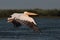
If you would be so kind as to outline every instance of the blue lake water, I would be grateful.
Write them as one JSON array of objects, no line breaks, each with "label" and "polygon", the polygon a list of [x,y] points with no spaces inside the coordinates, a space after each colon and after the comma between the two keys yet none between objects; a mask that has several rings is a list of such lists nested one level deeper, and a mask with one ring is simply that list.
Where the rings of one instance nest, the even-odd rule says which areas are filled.
[{"label": "blue lake water", "polygon": [[35,32],[31,29],[28,27],[23,25],[18,28],[14,28],[12,23],[8,23],[6,19],[1,19],[0,22],[0,40],[60,40],[60,18],[41,18],[35,17],[37,18],[34,18],[41,32]]}]

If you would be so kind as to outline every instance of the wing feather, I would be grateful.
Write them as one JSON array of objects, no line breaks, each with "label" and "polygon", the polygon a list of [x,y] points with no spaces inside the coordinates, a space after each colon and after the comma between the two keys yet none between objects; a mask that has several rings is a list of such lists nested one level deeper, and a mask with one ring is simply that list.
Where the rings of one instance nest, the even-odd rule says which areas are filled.
[{"label": "wing feather", "polygon": [[31,28],[35,31],[39,31],[38,26],[36,25],[32,22],[27,21],[23,20],[15,20],[22,24],[27,26]]}]

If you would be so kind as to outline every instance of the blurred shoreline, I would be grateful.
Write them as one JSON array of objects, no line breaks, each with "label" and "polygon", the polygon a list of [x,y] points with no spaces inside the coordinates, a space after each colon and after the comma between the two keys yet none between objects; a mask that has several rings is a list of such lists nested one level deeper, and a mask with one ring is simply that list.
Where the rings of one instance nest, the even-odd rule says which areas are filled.
[{"label": "blurred shoreline", "polygon": [[36,8],[34,9],[0,9],[0,18],[5,18],[10,16],[11,14],[16,13],[23,13],[25,11],[32,12],[38,14],[37,16],[40,17],[51,17],[49,18],[56,17],[60,17],[60,9],[42,9]]}]

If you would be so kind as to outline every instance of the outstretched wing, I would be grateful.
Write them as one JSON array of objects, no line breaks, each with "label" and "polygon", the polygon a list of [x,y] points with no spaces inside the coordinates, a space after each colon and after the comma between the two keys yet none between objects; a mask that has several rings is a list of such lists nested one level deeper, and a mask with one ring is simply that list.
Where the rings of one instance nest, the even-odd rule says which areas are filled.
[{"label": "outstretched wing", "polygon": [[25,25],[31,28],[35,31],[39,31],[38,26],[32,22],[26,21],[25,20],[21,20],[17,19],[16,21],[23,25]]},{"label": "outstretched wing", "polygon": [[25,11],[24,14],[27,15],[38,15],[38,14],[30,12]]},{"label": "outstretched wing", "polygon": [[39,31],[38,26],[32,22],[26,21],[24,21],[24,24],[31,28],[35,31]]}]

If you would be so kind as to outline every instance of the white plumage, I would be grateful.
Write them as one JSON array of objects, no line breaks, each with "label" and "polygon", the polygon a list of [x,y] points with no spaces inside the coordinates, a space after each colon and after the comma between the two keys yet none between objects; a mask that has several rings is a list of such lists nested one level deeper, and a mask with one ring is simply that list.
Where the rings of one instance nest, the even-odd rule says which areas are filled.
[{"label": "white plumage", "polygon": [[15,13],[11,15],[11,18],[8,18],[8,20],[16,18],[14,19],[17,19],[26,21],[33,22],[35,25],[36,23],[32,17],[29,17],[29,15],[38,15],[34,13],[32,13],[25,12],[21,14]]},{"label": "white plumage", "polygon": [[[18,22],[22,24],[25,23],[27,25],[33,26],[31,27],[35,29],[33,30],[37,30],[39,29],[35,26],[37,25],[33,18],[28,15],[37,15],[37,14],[29,12],[25,12],[21,14],[17,13],[12,14],[10,18],[8,18],[8,22],[12,22],[13,20],[17,20]],[[21,21],[20,22],[20,20],[21,20]],[[22,22],[23,21],[25,22]],[[30,23],[30,24],[29,25],[29,23]]]}]

